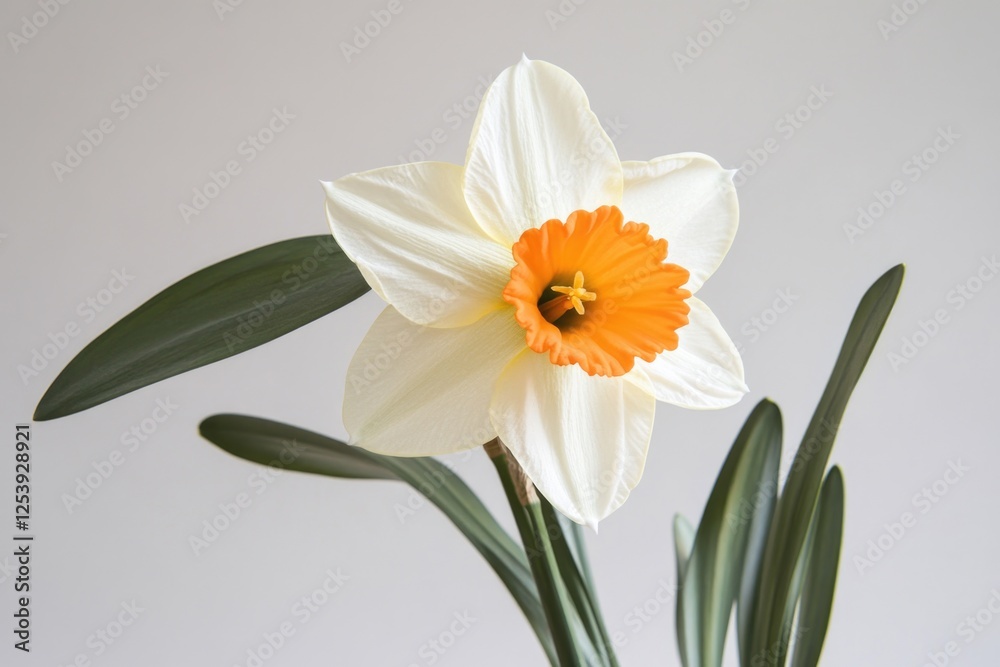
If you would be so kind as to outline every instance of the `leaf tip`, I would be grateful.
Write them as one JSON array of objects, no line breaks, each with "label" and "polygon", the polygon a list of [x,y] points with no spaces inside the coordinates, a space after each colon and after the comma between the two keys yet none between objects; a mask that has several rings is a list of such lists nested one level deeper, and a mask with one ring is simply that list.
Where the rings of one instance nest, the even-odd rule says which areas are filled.
[{"label": "leaf tip", "polygon": [[200,436],[215,445],[223,449],[228,451],[226,447],[224,446],[220,437],[220,433],[224,430],[227,423],[231,423],[234,418],[239,419],[241,416],[225,413],[212,415],[202,420],[198,426],[198,432]]},{"label": "leaf tip", "polygon": [[843,475],[841,469],[836,464],[828,471],[824,485],[829,484],[835,485],[842,488],[843,486]]},{"label": "leaf tip", "polygon": [[887,270],[876,282],[874,286],[884,284],[892,289],[897,293],[902,284],[903,279],[905,275],[905,263],[899,263]]},{"label": "leaf tip", "polygon": [[60,409],[58,402],[53,397],[52,386],[50,386],[38,403],[34,411],[32,418],[34,422],[40,422],[52,420],[66,415],[67,413]]},{"label": "leaf tip", "polygon": [[761,416],[776,417],[780,418],[781,414],[777,402],[769,397],[765,397],[758,402],[751,416],[756,413]]}]

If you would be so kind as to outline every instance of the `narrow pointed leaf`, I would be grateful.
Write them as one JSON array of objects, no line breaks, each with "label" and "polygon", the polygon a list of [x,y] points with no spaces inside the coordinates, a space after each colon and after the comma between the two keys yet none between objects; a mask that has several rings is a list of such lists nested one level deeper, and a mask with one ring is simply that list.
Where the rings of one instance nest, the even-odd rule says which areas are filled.
[{"label": "narrow pointed leaf", "polygon": [[762,570],[758,596],[754,604],[755,625],[752,654],[757,655],[775,649],[779,665],[784,662],[787,645],[782,639],[791,631],[787,626],[797,600],[794,577],[806,540],[833,443],[851,393],[857,384],[897,298],[904,274],[904,266],[898,265],[888,271],[871,286],[862,299],[851,323],[829,381],[803,437],[782,491],[770,529]]},{"label": "narrow pointed leaf", "polygon": [[358,298],[370,289],[358,270],[328,234],[283,241],[252,250],[207,267],[164,289],[91,342],[67,365],[44,394],[35,411],[34,420],[41,421],[73,414],[159,381],[257,347],[302,326]]},{"label": "narrow pointed leaf", "polygon": [[817,511],[814,539],[806,564],[798,615],[798,626],[800,630],[795,646],[791,667],[815,667],[818,663],[829,624],[833,601],[842,540],[844,509],[844,493],[842,475],[836,465],[829,472],[823,484]]},{"label": "narrow pointed leaf", "polygon": [[765,548],[778,497],[779,471],[781,452],[780,445],[777,454],[768,463],[761,481],[760,497],[756,497],[749,522],[743,569],[737,601],[737,634],[741,665],[751,665],[753,662],[751,654],[752,632],[754,622],[753,605],[759,586]]},{"label": "narrow pointed leaf", "polygon": [[785,608],[784,614],[779,625],[780,631],[772,650],[768,655],[776,664],[785,665],[795,638],[792,636],[793,626],[797,634],[804,629],[796,623],[796,613],[799,609],[799,604],[802,594],[808,561],[811,556],[816,539],[817,525],[819,516],[817,503],[817,510],[813,513],[799,557],[792,575],[788,595],[789,603]]},{"label": "narrow pointed leaf", "polygon": [[489,563],[521,608],[550,659],[555,658],[552,640],[524,552],[511,538],[467,485],[446,466],[430,457],[401,458],[378,455],[313,432],[273,421],[241,415],[223,414],[207,418],[200,425],[201,435],[225,451],[244,459],[289,470],[337,477],[400,480],[406,482],[436,505],[455,525]]},{"label": "narrow pointed leaf", "polygon": [[714,486],[697,530],[678,599],[677,626],[687,654],[687,667],[719,667],[722,663],[724,644],[734,602],[738,596],[744,565],[744,559],[755,502],[762,490],[762,483],[777,466],[780,455],[782,427],[780,412],[774,403],[764,400],[755,407],[733,445]]}]

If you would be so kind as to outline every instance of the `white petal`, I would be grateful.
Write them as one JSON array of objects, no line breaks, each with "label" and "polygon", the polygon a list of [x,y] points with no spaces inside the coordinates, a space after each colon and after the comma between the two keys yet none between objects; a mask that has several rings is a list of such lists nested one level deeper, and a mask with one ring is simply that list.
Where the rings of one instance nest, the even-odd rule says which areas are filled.
[{"label": "white petal", "polygon": [[652,236],[668,240],[668,262],[679,264],[690,272],[691,276],[685,287],[695,293],[715,271],[731,247],[738,226],[739,208],[731,171],[725,170],[712,158],[694,152],[658,158],[649,162],[623,162],[625,182],[622,209],[626,219],[649,224]]},{"label": "white petal", "polygon": [[655,409],[651,386],[641,387],[641,380],[590,376],[577,366],[558,366],[550,363],[547,356],[527,350],[510,363],[498,381],[491,409],[491,417],[498,434],[538,489],[553,505],[574,521],[593,526],[621,505],[641,478],[650,439]]},{"label": "white petal", "polygon": [[727,407],[738,402],[748,390],[744,380],[744,368],[739,352],[712,311],[699,299],[691,297],[687,301],[691,308],[688,324],[678,330],[679,344],[676,350],[661,353],[652,363],[637,359],[634,371],[626,376],[630,380],[637,380],[636,371],[642,371],[652,383],[656,398],[682,407],[694,409],[713,409]]},{"label": "white petal", "polygon": [[562,69],[548,63],[525,59],[501,73],[484,97],[472,132],[465,173],[465,197],[479,224],[495,239],[509,246],[518,240],[524,230],[539,226],[553,217],[564,221],[571,212],[579,209],[592,210],[604,205],[618,205],[621,201],[623,182],[620,162],[612,142],[591,110],[585,93],[577,81]]},{"label": "white petal", "polygon": [[495,383],[503,368],[524,346],[524,331],[516,323],[510,308],[489,313],[471,326],[447,329],[423,327],[413,324],[389,306],[375,321],[352,360],[348,370],[343,418],[352,443],[378,453],[399,456],[416,456],[445,454],[480,446],[496,436],[489,418],[489,406]]},{"label": "white petal", "polygon": [[513,261],[510,248],[499,245],[486,235],[471,216],[462,194],[462,167],[443,163],[426,162],[380,169],[347,176],[331,183],[323,183],[327,193],[327,215],[335,238],[378,294],[406,317],[419,324],[446,327],[470,324],[489,312],[503,306],[501,293],[508,280]]}]

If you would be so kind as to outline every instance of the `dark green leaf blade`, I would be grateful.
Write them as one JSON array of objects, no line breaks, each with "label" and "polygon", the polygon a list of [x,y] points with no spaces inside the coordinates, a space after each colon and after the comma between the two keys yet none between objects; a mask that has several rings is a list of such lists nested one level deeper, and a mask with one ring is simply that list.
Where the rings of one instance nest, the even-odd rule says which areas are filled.
[{"label": "dark green leaf blade", "polygon": [[738,646],[741,665],[751,665],[753,661],[751,654],[752,634],[754,622],[753,605],[760,583],[760,577],[768,536],[778,499],[780,452],[780,446],[777,455],[769,462],[760,483],[760,497],[756,498],[751,509],[743,569],[737,601],[737,626]]},{"label": "dark green leaf blade", "polygon": [[282,469],[344,478],[401,480],[401,478],[364,450],[307,430],[268,420],[231,414],[209,416],[199,426],[200,435],[218,447],[238,457],[260,464],[278,467]]},{"label": "dark green leaf blade", "polygon": [[430,457],[402,458],[378,455],[311,431],[264,419],[242,415],[222,414],[206,418],[199,427],[202,436],[228,453],[254,462],[279,466],[283,469],[339,477],[401,480],[406,482],[432,502],[447,516],[488,562],[508,589],[532,627],[551,662],[555,663],[554,645],[524,551],[503,529],[471,489],[446,466]]},{"label": "dark green leaf blade", "polygon": [[36,408],[34,420],[43,421],[73,414],[159,381],[254,348],[302,326],[358,298],[370,289],[358,270],[329,235],[291,239],[248,251],[203,269],[164,289],[91,342],[71,361],[50,386]]},{"label": "dark green leaf blade", "polygon": [[828,474],[822,486],[817,512],[814,540],[807,558],[799,610],[798,627],[802,630],[796,642],[791,667],[817,667],[827,631],[832,608],[842,541],[844,509],[844,492],[842,475],[838,467],[834,466]]},{"label": "dark green leaf blade", "polygon": [[686,653],[682,661],[688,667],[719,667],[722,663],[725,638],[734,603],[738,595],[744,567],[745,554],[755,503],[764,482],[776,473],[781,451],[782,425],[780,412],[775,404],[765,399],[760,402],[748,418],[729,453],[710,496],[695,535],[694,543],[687,561],[678,601],[677,619],[678,633]]},{"label": "dark green leaf blade", "polygon": [[794,578],[799,564],[836,434],[850,396],[858,382],[897,298],[904,274],[904,265],[897,265],[881,276],[865,293],[854,315],[830,378],[793,461],[776,509],[768,538],[758,595],[754,605],[755,626],[752,655],[775,651],[778,664],[783,664],[787,651],[788,623],[798,599]]}]

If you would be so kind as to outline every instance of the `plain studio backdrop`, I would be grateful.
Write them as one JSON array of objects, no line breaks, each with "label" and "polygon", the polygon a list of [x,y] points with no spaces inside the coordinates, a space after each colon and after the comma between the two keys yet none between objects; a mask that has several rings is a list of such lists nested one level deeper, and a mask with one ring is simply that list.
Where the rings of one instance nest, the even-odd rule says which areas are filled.
[{"label": "plain studio backdrop", "polygon": [[[3,197],[0,201],[0,264],[3,278],[2,513],[13,524],[13,434],[66,363],[98,334],[164,287],[208,264],[274,241],[327,232],[320,180],[414,159],[462,162],[484,84],[524,54],[558,64],[580,80],[624,160],[697,150],[739,169],[740,230],[727,260],[701,293],[742,349],[750,395],[722,412],[690,412],[661,403],[644,478],[627,503],[588,537],[601,601],[623,665],[676,665],[672,517],[679,512],[696,522],[730,444],[753,405],[767,395],[784,413],[786,464],[822,391],[855,305],[871,282],[898,261],[909,266],[901,297],[850,405],[832,456],[847,480],[846,524],[838,587],[824,665],[922,665],[952,641],[960,649],[950,665],[994,665],[1000,652],[1000,620],[989,608],[1000,587],[1000,539],[996,530],[998,311],[996,176],[1000,7],[984,0],[790,3],[741,0],[691,2],[373,0],[345,2],[230,0],[189,2],[18,0],[3,5]],[[270,344],[67,418],[33,426],[32,653],[16,652],[9,629],[0,652],[4,665],[253,665],[262,653],[264,665],[541,665],[544,659],[528,626],[492,571],[445,518],[399,483],[346,481],[288,473],[273,477],[199,439],[197,424],[216,412],[246,412],[345,437],[340,414],[348,360],[383,305],[372,294]],[[491,467],[480,450],[453,462],[507,528],[514,525]],[[242,492],[253,500],[205,549],[190,542]],[[71,324],[79,331],[36,375],[25,373],[34,355]],[[12,556],[0,556],[0,611],[8,628],[14,608]],[[66,501],[117,449],[123,460],[81,503]],[[240,169],[221,185],[210,185],[229,162]],[[907,511],[916,518],[904,531],[894,526]],[[279,643],[274,636],[286,622],[295,632]]]}]

